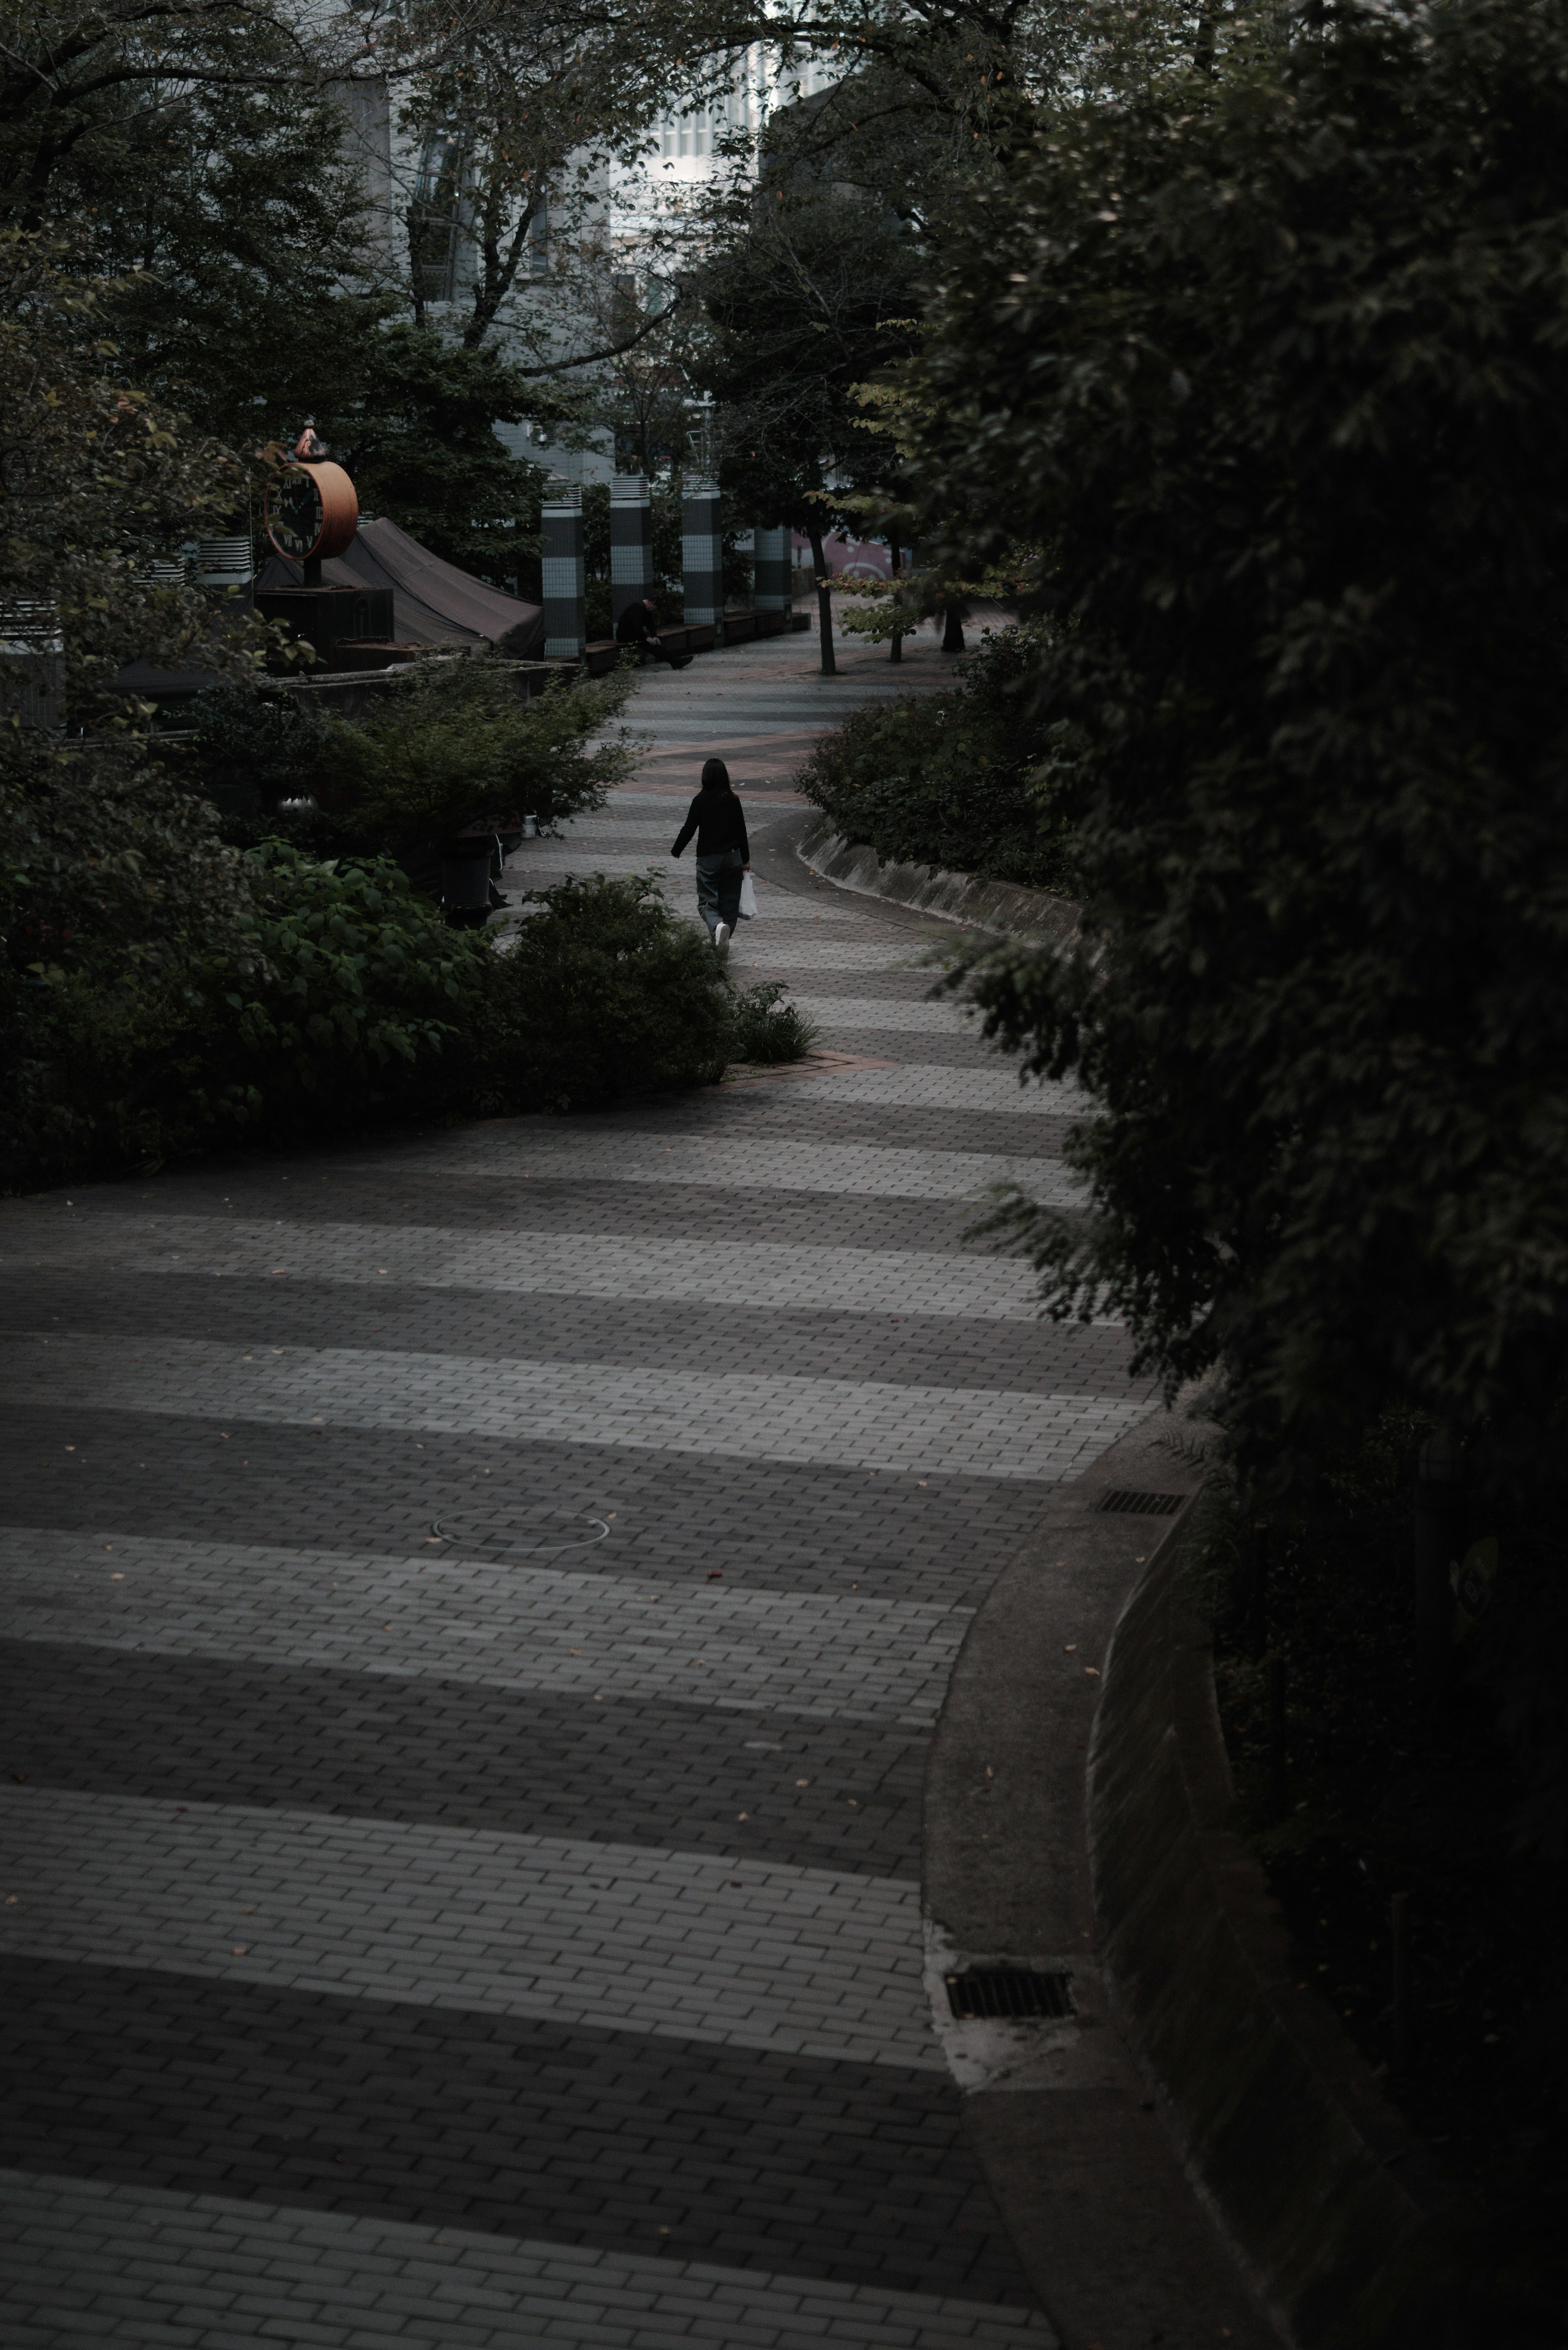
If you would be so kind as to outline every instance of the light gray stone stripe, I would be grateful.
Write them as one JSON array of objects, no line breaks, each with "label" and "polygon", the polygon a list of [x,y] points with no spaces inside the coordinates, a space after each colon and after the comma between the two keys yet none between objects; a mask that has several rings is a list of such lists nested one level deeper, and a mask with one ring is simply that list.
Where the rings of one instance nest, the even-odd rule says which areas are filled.
[{"label": "light gray stone stripe", "polygon": [[1021,1087],[1016,1071],[1010,1067],[973,1070],[913,1063],[888,1069],[872,1069],[801,1077],[792,1082],[791,1099],[940,1109],[945,1111],[1082,1116],[1085,1107],[1081,1091],[1060,1082],[1033,1081]]},{"label": "light gray stone stripe", "polygon": [[30,1400],[71,1406],[291,1425],[424,1430],[567,1443],[979,1477],[1054,1481],[1078,1472],[1148,1411],[1148,1405],[1093,1398],[732,1373],[724,1374],[365,1349],[264,1348],[250,1354],[213,1342],[73,1335],[0,1344],[0,1368],[26,1380]]},{"label": "light gray stone stripe", "polygon": [[822,1026],[863,1030],[879,1029],[895,1033],[964,1035],[981,1041],[976,1014],[953,1002],[904,1001],[885,997],[821,996],[792,992],[791,999],[800,1012]]},{"label": "light gray stone stripe", "polygon": [[648,808],[669,810],[668,815],[637,817],[603,813],[570,818],[557,834],[545,836],[512,852],[514,860],[569,843],[602,839],[608,843],[640,844],[645,842],[666,854],[682,819],[676,816],[670,800],[647,798],[642,804]]},{"label": "light gray stone stripe", "polygon": [[609,2028],[777,2053],[946,2072],[925,1992],[919,1884],[702,1854],[249,1805],[187,1804],[78,1790],[0,1787],[0,1951],[79,1964],[106,1964]]},{"label": "light gray stone stripe", "polygon": [[477,1232],[428,1225],[296,1223],[284,1227],[242,1219],[109,1215],[76,1231],[57,1222],[49,1235],[54,1258],[109,1263],[124,1272],[300,1278],[374,1286],[388,1281],[412,1286],[702,1303],[746,1307],[1022,1321],[1038,1317],[1037,1282],[1032,1268],[1014,1260],[959,1253],[543,1232],[514,1228]]},{"label": "light gray stone stripe", "polygon": [[[722,1584],[662,1588],[618,1574],[586,1572],[579,1560],[615,1559],[613,1513],[608,1541],[586,1551],[566,1547],[595,1534],[595,1521],[559,1514],[527,1520],[494,1513],[493,1538],[506,1565],[462,1558],[433,1539],[411,1557],[20,1527],[0,1529],[0,1625],[15,1638],[381,1674],[604,1699],[932,1726],[971,1610],[836,1594],[752,1592]],[[476,1548],[488,1533],[483,1504],[452,1519]]]},{"label": "light gray stone stripe", "polygon": [[832,970],[848,972],[907,972],[930,984],[932,974],[925,968],[926,947],[904,934],[868,941],[806,938],[766,941],[756,936],[757,924],[743,925],[730,962],[732,973],[743,971],[764,976],[792,972]]},{"label": "light gray stone stripe", "polygon": [[322,2350],[665,2350],[686,2343],[711,2350],[1056,2350],[1044,2318],[1026,2310],[468,2231],[12,2169],[0,2171],[0,2273],[12,2350],[56,2350],[153,2339],[173,2350],[265,2341],[319,2345]]},{"label": "light gray stone stripe", "polygon": [[[1075,1180],[1058,1159],[706,1133],[564,1131],[554,1120],[521,1118],[466,1128],[369,1160],[353,1161],[354,1170],[390,1176],[403,1170],[440,1170],[505,1180],[569,1173],[576,1179],[656,1183],[698,1183],[730,1189],[781,1189],[840,1195],[981,1202],[991,1186],[1015,1180],[1050,1204],[1072,1205],[1078,1196]],[[0,1202],[0,1234],[10,1240],[29,1215],[58,1212]]]}]

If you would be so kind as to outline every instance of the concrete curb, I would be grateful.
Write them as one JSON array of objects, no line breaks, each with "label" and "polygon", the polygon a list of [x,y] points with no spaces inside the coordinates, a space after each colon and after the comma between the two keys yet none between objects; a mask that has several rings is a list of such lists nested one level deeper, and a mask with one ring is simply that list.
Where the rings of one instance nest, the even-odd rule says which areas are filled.
[{"label": "concrete curb", "polygon": [[983,882],[971,876],[914,864],[884,864],[868,844],[849,844],[832,831],[829,818],[819,816],[808,822],[795,853],[817,875],[857,894],[872,895],[943,920],[1007,936],[1071,938],[1077,927],[1081,911],[1074,902],[1006,882]]},{"label": "concrete curb", "polygon": [[[971,1625],[949,1684],[927,1771],[922,1886],[933,2018],[964,2101],[964,2128],[1031,2282],[1068,2350],[1269,2350],[1279,2340],[1187,2178],[1151,2089],[1115,2023],[1097,1965],[1085,1802],[1085,1768],[1107,1647],[1128,1591],[1169,1537],[1167,1518],[1106,1513],[1099,1506],[1111,1487],[1190,1496],[1200,1476],[1160,1441],[1185,1426],[1158,1411],[1106,1452],[1083,1477],[1055,1489],[1030,1551],[1004,1567]],[[1048,1964],[1072,1972],[1075,2016],[1066,2023],[953,2023],[943,1978],[963,1964]]]},{"label": "concrete curb", "polygon": [[1377,2350],[1397,2342],[1439,2338],[1438,2308],[1448,2284],[1433,2220],[1447,2199],[1428,2151],[1381,2096],[1375,2080],[1317,1995],[1298,1979],[1289,1939],[1259,1865],[1230,1827],[1234,1795],[1216,1706],[1209,1635],[1181,1597],[1182,1544],[1169,1541],[1150,1562],[1115,1627],[1087,1767],[1090,1854],[1102,1963],[1115,2013],[1158,2083],[1190,2171],[1289,2339],[1308,2350]]}]

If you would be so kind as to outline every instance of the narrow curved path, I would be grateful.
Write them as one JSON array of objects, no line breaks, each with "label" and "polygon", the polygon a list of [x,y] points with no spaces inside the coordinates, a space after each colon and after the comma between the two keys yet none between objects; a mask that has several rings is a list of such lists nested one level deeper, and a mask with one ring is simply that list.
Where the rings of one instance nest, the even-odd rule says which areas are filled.
[{"label": "narrow curved path", "polygon": [[[634,786],[559,843],[530,843],[512,879],[662,862],[702,750],[717,741],[750,787],[762,915],[739,943],[739,975],[778,977],[809,1007],[838,1062],[583,1118],[514,1120],[292,1159],[200,1169],[0,1206],[8,1378],[0,1966],[12,2085],[0,2130],[6,2345],[566,2345],[1044,2347],[1052,2340],[973,2163],[922,1993],[918,1880],[922,1767],[948,1674],[975,1604],[1036,1530],[1050,1495],[1145,1410],[1114,1328],[1056,1330],[1033,1318],[1024,1275],[962,1243],[978,1190],[1009,1168],[1058,1181],[1063,1100],[1017,1085],[910,964],[946,928],[818,885],[788,854],[800,813],[780,783],[813,731],[889,680],[885,657],[852,651],[829,686],[798,636],[647,679],[633,713],[657,738]],[[942,674],[928,639],[894,686]]]}]

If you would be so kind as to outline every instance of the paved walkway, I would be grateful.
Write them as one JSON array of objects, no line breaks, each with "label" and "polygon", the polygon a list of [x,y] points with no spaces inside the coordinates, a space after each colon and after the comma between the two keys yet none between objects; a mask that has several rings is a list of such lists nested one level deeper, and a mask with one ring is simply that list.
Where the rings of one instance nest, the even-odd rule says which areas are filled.
[{"label": "paved walkway", "polygon": [[[1042,2349],[1052,2340],[970,2155],[922,1991],[918,1877],[922,1770],[933,1721],[971,1611],[1002,1566],[1028,1549],[1049,1495],[1143,1411],[1114,1328],[1055,1330],[1032,1318],[1021,1274],[961,1243],[975,1191],[1010,1168],[1059,1186],[1063,1096],[1020,1089],[909,963],[944,927],[829,890],[787,854],[798,813],[758,791],[753,816],[762,910],[736,960],[792,986],[843,1058],[835,1075],[784,1075],[584,1118],[523,1120],[88,1189],[0,1207],[8,1408],[0,1942],[11,2086],[0,2128],[0,2333],[7,2345],[507,2345]],[[706,745],[749,742],[753,774],[888,678],[884,656],[851,654],[836,686],[815,679],[798,638],[649,677],[639,697],[665,763],[560,844],[532,843],[514,879],[660,861]],[[942,673],[929,639],[904,679]]]}]

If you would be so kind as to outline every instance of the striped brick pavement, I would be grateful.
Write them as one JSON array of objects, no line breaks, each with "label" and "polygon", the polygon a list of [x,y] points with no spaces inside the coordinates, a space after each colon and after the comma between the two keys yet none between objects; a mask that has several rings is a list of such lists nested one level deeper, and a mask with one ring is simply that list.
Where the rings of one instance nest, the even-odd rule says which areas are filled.
[{"label": "striped brick pavement", "polygon": [[992,1183],[1021,1178],[1066,1205],[1068,1088],[1021,1088],[953,1006],[931,1004],[923,958],[950,930],[811,885],[790,859],[789,764],[843,706],[946,673],[929,642],[898,672],[852,647],[829,683],[795,638],[646,676],[630,715],[655,738],[634,785],[559,842],[526,843],[505,886],[521,889],[572,871],[651,869],[688,912],[692,874],[666,853],[704,747],[718,743],[753,789],[761,915],[736,944],[737,976],[782,979],[843,1057],[822,1070],[563,1119],[525,1119],[191,1170],[0,1206],[6,1468],[1,1644],[9,1670],[0,1799],[0,1962],[11,2090],[0,2126],[0,2336],[9,2345],[623,2345],[1045,2346],[1052,2338],[971,2158],[922,1984],[918,1846],[924,1751],[965,1626],[1001,1566],[1031,1548],[1048,1496],[1147,1409],[1116,1327],[1042,1324],[1019,1271],[962,1238]]}]

